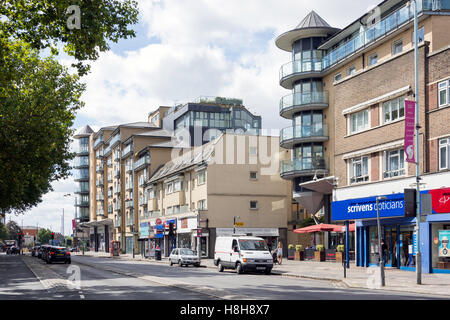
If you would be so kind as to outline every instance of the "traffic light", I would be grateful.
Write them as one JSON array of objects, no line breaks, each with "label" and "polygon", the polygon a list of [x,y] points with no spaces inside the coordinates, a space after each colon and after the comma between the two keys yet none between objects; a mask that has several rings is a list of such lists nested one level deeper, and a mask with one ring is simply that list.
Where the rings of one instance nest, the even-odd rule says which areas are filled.
[{"label": "traffic light", "polygon": [[20,242],[22,237],[22,233],[20,232],[19,231],[18,238],[19,242]]},{"label": "traffic light", "polygon": [[51,240],[54,240],[54,233],[52,231],[51,236]]}]

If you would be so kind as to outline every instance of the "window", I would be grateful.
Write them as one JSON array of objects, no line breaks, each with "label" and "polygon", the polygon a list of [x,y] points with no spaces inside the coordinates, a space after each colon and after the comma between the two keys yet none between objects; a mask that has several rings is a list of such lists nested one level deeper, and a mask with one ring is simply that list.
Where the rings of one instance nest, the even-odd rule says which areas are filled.
[{"label": "window", "polygon": [[439,107],[442,107],[448,105],[450,100],[450,80],[448,80],[438,84],[439,96]]},{"label": "window", "polygon": [[183,190],[183,182],[181,181],[175,181],[173,184],[173,192],[178,192],[182,190]]},{"label": "window", "polygon": [[173,214],[173,207],[168,207],[167,210],[167,215],[169,215]]},{"label": "window", "polygon": [[[418,42],[420,43],[424,41],[424,27],[422,27],[418,29],[418,36],[419,40]],[[413,30],[412,37],[412,42],[414,45],[415,39],[415,34]]]},{"label": "window", "polygon": [[206,171],[202,171],[198,173],[198,185],[202,185],[206,183]]},{"label": "window", "polygon": [[402,52],[403,48],[403,44],[402,40],[398,40],[393,43],[392,54],[394,55]]},{"label": "window", "polygon": [[360,157],[351,160],[351,170],[350,175],[351,177],[350,182],[351,184],[369,181],[368,166],[368,157]]},{"label": "window", "polygon": [[378,58],[377,54],[372,54],[374,55],[369,56],[368,61],[368,65],[371,66],[377,63],[378,62]]},{"label": "window", "polygon": [[250,172],[250,179],[253,180],[257,180],[257,172]]},{"label": "window", "polygon": [[173,213],[175,214],[179,214],[180,212],[180,206],[178,205],[176,206],[174,206],[173,209]]},{"label": "window", "polygon": [[250,201],[250,209],[253,210],[257,210],[258,208],[258,201]]},{"label": "window", "polygon": [[347,71],[347,74],[350,76],[356,73],[356,68],[355,66],[351,66]]},{"label": "window", "polygon": [[404,151],[405,150],[402,149],[398,150],[394,150],[385,152],[385,160],[384,164],[385,168],[384,174],[384,178],[391,178],[401,176],[405,174],[404,157]]},{"label": "window", "polygon": [[405,114],[405,97],[400,97],[395,99],[394,99],[384,103],[383,106],[383,111],[384,115],[383,120],[384,123],[388,123],[396,120],[404,118]]},{"label": "window", "polygon": [[249,155],[252,156],[257,156],[257,147],[250,147],[249,150]]},{"label": "window", "polygon": [[450,159],[450,138],[445,138],[447,139],[441,139],[439,142],[439,170],[441,170],[450,169],[449,163]]},{"label": "window", "polygon": [[198,209],[201,210],[207,210],[206,201],[207,200],[201,200],[199,201],[198,202]]},{"label": "window", "polygon": [[340,81],[342,78],[342,74],[340,73],[336,74],[334,77],[334,81]]},{"label": "window", "polygon": [[166,187],[166,194],[171,194],[173,191],[173,185],[172,183],[168,183]]},{"label": "window", "polygon": [[350,133],[354,133],[362,131],[369,128],[369,109],[366,109],[359,112],[351,114],[350,117]]}]

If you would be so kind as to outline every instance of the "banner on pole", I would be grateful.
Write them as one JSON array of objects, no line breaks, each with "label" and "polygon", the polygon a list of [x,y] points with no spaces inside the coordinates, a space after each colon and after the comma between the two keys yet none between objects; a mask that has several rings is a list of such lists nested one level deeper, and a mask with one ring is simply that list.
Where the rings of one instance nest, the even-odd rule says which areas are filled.
[{"label": "banner on pole", "polygon": [[406,156],[406,161],[410,163],[416,163],[415,155],[414,144],[415,120],[415,101],[409,101],[405,100],[405,130],[404,145],[404,149]]}]

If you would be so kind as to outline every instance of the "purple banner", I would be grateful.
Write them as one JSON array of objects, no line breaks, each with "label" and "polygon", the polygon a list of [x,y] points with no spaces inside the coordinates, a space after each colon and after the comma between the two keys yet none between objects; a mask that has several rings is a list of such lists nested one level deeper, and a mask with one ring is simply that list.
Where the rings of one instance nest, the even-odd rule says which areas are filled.
[{"label": "purple banner", "polygon": [[404,150],[406,157],[406,161],[412,163],[416,163],[415,156],[414,144],[415,122],[415,101],[409,101],[405,100],[405,131],[404,146]]}]

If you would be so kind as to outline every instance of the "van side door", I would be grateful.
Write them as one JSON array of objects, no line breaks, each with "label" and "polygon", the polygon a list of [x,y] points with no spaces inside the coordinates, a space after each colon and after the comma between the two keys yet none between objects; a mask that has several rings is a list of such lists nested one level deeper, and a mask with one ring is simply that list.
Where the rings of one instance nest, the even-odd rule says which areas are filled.
[{"label": "van side door", "polygon": [[236,263],[239,259],[239,248],[237,239],[233,239],[232,244],[232,245],[230,253],[230,265],[234,267]]}]

